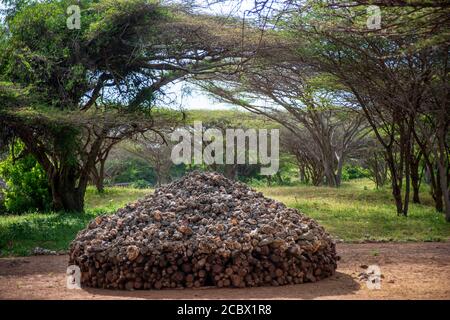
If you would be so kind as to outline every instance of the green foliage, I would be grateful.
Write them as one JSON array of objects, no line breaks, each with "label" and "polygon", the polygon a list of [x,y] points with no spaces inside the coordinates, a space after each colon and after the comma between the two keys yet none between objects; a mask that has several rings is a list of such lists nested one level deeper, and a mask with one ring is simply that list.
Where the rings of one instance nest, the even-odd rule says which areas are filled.
[{"label": "green foliage", "polygon": [[[146,32],[155,34],[156,30],[155,29],[151,30],[151,26],[156,21],[164,18],[167,13],[165,10],[156,6],[157,1],[135,0],[102,0],[92,6],[92,11],[96,12],[96,18],[94,22],[90,24],[86,34],[86,38],[91,41],[96,39],[104,44],[109,43],[111,39],[107,38],[122,32],[121,26],[128,23],[133,18],[137,16],[142,19],[139,27],[143,28],[146,27],[145,33]],[[153,6],[154,11],[150,14],[148,14],[148,7]]]},{"label": "green foliage", "polygon": [[147,181],[140,179],[142,180],[138,180],[132,183],[132,187],[138,189],[144,189],[149,188],[149,183]]},{"label": "green foliage", "polygon": [[[46,175],[42,168],[32,155],[27,155],[18,160],[14,161],[11,153],[7,159],[0,163],[0,176],[6,181],[7,188],[4,192],[5,202],[4,204],[7,212],[18,214],[26,212],[39,210],[46,211],[50,209],[51,200]],[[22,145],[16,143],[15,145],[17,152],[21,152],[23,148]]]},{"label": "green foliage", "polygon": [[[141,46],[140,41],[145,38],[150,42],[158,33],[157,25],[167,17],[166,9],[161,8],[157,2],[152,0],[83,0],[75,2],[71,0],[35,1],[25,5],[16,7],[14,12],[7,20],[7,28],[0,28],[0,77],[9,80],[40,93],[44,104],[68,109],[77,107],[85,93],[92,89],[95,78],[99,76],[99,72],[113,72],[116,76],[116,80],[123,80],[131,73],[140,69],[129,65],[130,59],[142,58],[145,54],[142,49],[136,50],[137,46]],[[72,3],[81,7],[81,28],[71,30],[66,27],[67,9]]]},{"label": "green foliage", "polygon": [[113,171],[118,172],[111,183],[133,183],[137,181],[147,181],[147,183],[155,184],[156,178],[153,169],[149,165],[149,164],[142,160],[137,158],[130,158],[118,160],[115,159],[109,162],[109,165]]},{"label": "green foliage", "polygon": [[186,122],[191,125],[196,121],[201,121],[203,125],[210,126],[217,126],[225,128],[253,128],[257,129],[262,128],[270,130],[271,129],[279,128],[282,126],[274,121],[266,117],[255,114],[247,111],[233,110],[197,110],[189,110],[186,115],[187,117]]},{"label": "green foliage", "polygon": [[370,173],[368,170],[356,165],[345,165],[342,172],[342,180],[345,181],[351,180],[353,179],[368,178],[370,177]]}]

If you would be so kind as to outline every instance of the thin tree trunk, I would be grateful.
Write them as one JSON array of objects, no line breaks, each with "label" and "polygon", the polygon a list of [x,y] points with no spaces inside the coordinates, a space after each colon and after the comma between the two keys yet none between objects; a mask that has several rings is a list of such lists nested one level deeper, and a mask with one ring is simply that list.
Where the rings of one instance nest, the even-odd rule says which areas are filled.
[{"label": "thin tree trunk", "polygon": [[409,203],[411,184],[411,161],[412,155],[411,157],[412,149],[411,143],[412,125],[412,121],[414,120],[410,119],[410,123],[408,125],[408,131],[406,132],[405,143],[404,147],[402,147],[400,152],[403,152],[404,156],[404,160],[405,166],[404,168],[405,172],[405,194],[403,211],[403,215],[406,216],[408,215]]},{"label": "thin tree trunk", "polygon": [[433,194],[432,195],[435,201],[435,205],[436,211],[440,212],[444,212],[443,194],[442,190],[441,179],[439,172],[437,172],[436,177],[436,182],[434,188]]},{"label": "thin tree trunk", "polygon": [[416,176],[412,175],[411,174],[411,179],[413,190],[413,203],[420,204],[420,185]]},{"label": "thin tree trunk", "polygon": [[106,158],[105,159],[100,161],[99,166],[99,168],[95,167],[92,170],[91,177],[92,181],[95,185],[98,193],[104,193],[104,182],[105,170],[104,170]]},{"label": "thin tree trunk", "polygon": [[411,175],[411,182],[413,190],[413,203],[421,204],[420,203],[420,180],[421,178],[419,172],[419,161],[415,161],[418,159],[414,159],[414,161],[411,161],[410,169]]},{"label": "thin tree trunk", "polygon": [[386,153],[388,165],[391,173],[391,175],[392,193],[394,198],[397,210],[397,214],[399,215],[403,214],[403,205],[401,191],[401,186],[398,182],[399,180],[397,168],[396,169],[394,158],[392,153],[392,149],[391,149],[386,152]]},{"label": "thin tree trunk", "polygon": [[336,187],[340,187],[341,185],[342,175],[344,160],[342,153],[338,158],[337,168],[337,172],[335,176],[335,179]]},{"label": "thin tree trunk", "polygon": [[408,157],[406,157],[405,162],[405,194],[403,211],[403,215],[406,216],[408,215],[409,203],[410,189],[411,185],[410,178],[410,163]]},{"label": "thin tree trunk", "polygon": [[420,183],[422,174],[420,172],[419,174],[420,166],[420,161],[422,157],[422,153],[420,150],[416,157],[414,154],[414,144],[413,147],[410,153],[410,164],[411,182],[413,189],[413,203],[415,203],[419,204],[420,202]]},{"label": "thin tree trunk", "polygon": [[[438,163],[438,172],[440,180],[440,184],[445,211],[445,215],[446,221],[450,222],[450,199],[448,179],[447,172],[447,167],[448,163],[446,154],[447,154],[445,143],[446,133],[442,125],[437,131],[437,135],[439,154],[437,161]],[[446,120],[442,119],[441,122]]]}]

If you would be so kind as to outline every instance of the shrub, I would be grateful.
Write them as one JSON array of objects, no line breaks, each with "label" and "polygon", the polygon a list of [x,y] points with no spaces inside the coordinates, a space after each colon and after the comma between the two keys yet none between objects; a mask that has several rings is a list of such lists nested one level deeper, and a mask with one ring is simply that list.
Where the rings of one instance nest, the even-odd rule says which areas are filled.
[{"label": "shrub", "polygon": [[343,169],[342,176],[342,181],[346,181],[354,179],[366,178],[370,177],[370,174],[368,170],[356,165],[345,165]]},{"label": "shrub", "polygon": [[148,188],[150,186],[148,182],[144,180],[138,180],[134,182],[133,181],[132,186],[133,188],[142,189]]},{"label": "shrub", "polygon": [[[11,153],[4,161],[0,162],[0,175],[5,182],[7,186],[4,191],[4,205],[7,212],[17,214],[36,210],[43,211],[49,210],[51,205],[51,199],[49,187],[47,180],[46,174],[40,165],[33,156],[27,155],[19,159],[14,161]],[[20,144],[16,142],[15,149],[19,153],[24,147]]]}]

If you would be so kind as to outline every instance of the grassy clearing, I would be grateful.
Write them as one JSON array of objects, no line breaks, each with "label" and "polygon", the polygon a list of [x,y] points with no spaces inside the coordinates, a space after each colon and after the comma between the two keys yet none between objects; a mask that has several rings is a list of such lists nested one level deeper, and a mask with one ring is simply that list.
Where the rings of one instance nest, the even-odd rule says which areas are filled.
[{"label": "grassy clearing", "polygon": [[[418,205],[411,204],[409,218],[399,217],[395,214],[395,207],[389,189],[375,190],[373,184],[368,180],[356,180],[344,184],[340,189],[333,189],[325,187],[300,186],[290,187],[257,188],[267,196],[274,198],[300,210],[318,221],[334,236],[347,241],[363,241],[367,240],[386,241],[444,241],[450,239],[450,224],[446,223],[442,215],[435,212],[432,204],[432,200],[425,190],[421,195],[423,204]],[[86,213],[82,214],[48,213],[34,213],[18,216],[0,216],[0,255],[5,256],[13,255],[20,256],[28,255],[31,249],[37,246],[55,250],[66,250],[70,242],[79,230],[85,227],[89,221],[99,214],[111,213],[128,203],[136,200],[151,192],[151,189],[110,188],[103,194],[98,194],[93,188],[89,188],[86,197]]]},{"label": "grassy clearing", "polygon": [[56,213],[33,213],[22,215],[0,216],[0,256],[22,256],[29,255],[31,250],[35,247],[41,247],[53,250],[66,250],[69,244],[74,238],[78,231],[84,228],[88,222],[98,215],[103,214],[112,213],[127,203],[132,202],[153,191],[146,189],[120,188],[109,188],[102,194],[98,194],[94,188],[89,188],[86,194],[86,212],[82,214]]},{"label": "grassy clearing", "polygon": [[287,205],[298,209],[316,220],[326,228],[332,235],[349,242],[354,241],[447,241],[450,237],[450,224],[446,222],[442,214],[435,212],[430,195],[424,190],[421,194],[422,205],[410,204],[409,216],[407,218],[397,216],[394,202],[389,189],[376,190],[373,183],[368,180],[362,179],[344,183],[342,187],[338,189],[323,187],[301,186],[291,187],[259,188],[266,196],[274,198],[283,202]]},{"label": "grassy clearing", "polygon": [[128,188],[118,187],[106,188],[105,192],[101,194],[98,193],[95,188],[89,187],[86,193],[85,201],[85,205],[88,211],[93,212],[113,212],[127,204],[145,196],[154,191],[151,189],[142,189]]}]

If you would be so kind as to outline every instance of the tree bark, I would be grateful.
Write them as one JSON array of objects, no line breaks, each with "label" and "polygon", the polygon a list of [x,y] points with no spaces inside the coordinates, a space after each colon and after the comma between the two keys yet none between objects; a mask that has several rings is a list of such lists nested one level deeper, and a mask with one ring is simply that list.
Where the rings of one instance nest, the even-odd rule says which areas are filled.
[{"label": "tree bark", "polygon": [[413,203],[420,204],[420,186],[418,177],[416,175],[412,174],[411,177],[411,182],[413,190]]},{"label": "tree bark", "polygon": [[[440,212],[444,212],[443,193],[442,194],[441,180],[439,172],[438,171],[436,175],[435,173],[436,179],[436,183],[435,181],[434,187],[432,191],[432,196],[435,201],[435,205],[436,211]],[[433,171],[435,169],[431,169],[433,173]]]},{"label": "tree bark", "polygon": [[403,214],[403,202],[401,192],[401,186],[398,182],[399,180],[397,168],[396,169],[394,158],[391,149],[386,152],[387,160],[390,172],[391,172],[391,176],[392,192],[396,205],[397,210],[397,214],[399,215]]},{"label": "tree bark", "polygon": [[84,197],[86,189],[87,182],[80,181],[80,185],[76,186],[77,182],[76,176],[71,171],[74,169],[68,168],[69,173],[60,175],[61,174],[53,174],[50,180],[50,185],[52,193],[53,206],[53,210],[57,211],[74,212],[84,212]]},{"label": "tree bark", "polygon": [[336,187],[340,187],[342,182],[342,174],[344,161],[342,153],[338,158],[337,171],[335,178],[336,178]]},{"label": "tree bark", "polygon": [[440,184],[444,206],[445,211],[445,215],[446,221],[450,222],[450,196],[448,180],[447,169],[448,163],[446,146],[445,142],[446,134],[445,126],[442,122],[446,119],[441,119],[439,124],[440,124],[437,131],[437,135],[439,155],[437,158],[438,166],[438,173],[440,180]]},{"label": "tree bark", "polygon": [[99,168],[95,167],[93,169],[91,175],[92,181],[95,185],[98,193],[104,193],[105,187],[104,188],[105,166],[106,158],[99,161]]}]

